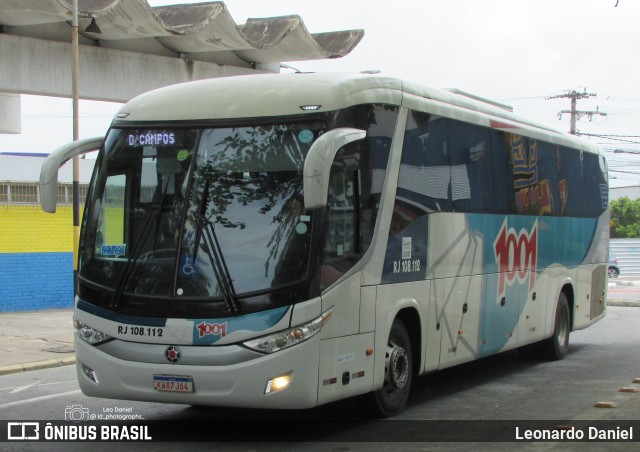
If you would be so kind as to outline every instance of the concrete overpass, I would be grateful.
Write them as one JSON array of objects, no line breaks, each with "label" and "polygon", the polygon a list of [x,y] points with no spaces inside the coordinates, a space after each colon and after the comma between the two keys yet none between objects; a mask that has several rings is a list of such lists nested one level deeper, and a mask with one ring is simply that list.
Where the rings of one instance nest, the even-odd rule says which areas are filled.
[{"label": "concrete overpass", "polygon": [[[166,85],[198,79],[265,72],[280,72],[280,63],[342,57],[350,53],[363,37],[364,32],[360,29],[310,33],[298,15],[252,19],[243,24],[236,24],[223,2],[215,2],[157,7],[151,7],[146,0],[78,0],[79,14],[79,98],[123,103],[143,92]],[[0,5],[0,133],[20,133],[20,93],[62,97],[72,97],[71,66],[71,31],[72,11],[71,0],[1,0]]]}]

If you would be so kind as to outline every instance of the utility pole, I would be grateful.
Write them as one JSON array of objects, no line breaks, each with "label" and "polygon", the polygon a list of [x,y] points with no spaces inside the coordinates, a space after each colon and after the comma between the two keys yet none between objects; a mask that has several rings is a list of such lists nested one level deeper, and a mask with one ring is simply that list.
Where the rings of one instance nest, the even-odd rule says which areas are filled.
[{"label": "utility pole", "polygon": [[583,111],[577,110],[577,100],[597,96],[593,93],[588,93],[584,89],[582,93],[575,90],[568,90],[563,94],[547,97],[547,100],[561,98],[569,98],[571,102],[571,110],[563,110],[558,113],[558,119],[561,119],[564,113],[570,113],[570,128],[569,132],[574,135],[577,134],[576,125],[577,121],[583,117],[588,116],[590,121],[594,115],[606,116],[606,113],[600,112],[598,108],[594,111]]},{"label": "utility pole", "polygon": [[[78,83],[79,49],[78,44],[78,0],[73,0],[72,5],[73,14],[72,23],[72,44],[71,48],[72,64],[72,96],[73,118],[73,141],[79,140],[79,106]],[[73,156],[73,257],[73,268],[74,272],[73,276],[74,296],[77,294],[78,280],[78,268],[77,268],[79,249],[79,184],[79,156]]]}]

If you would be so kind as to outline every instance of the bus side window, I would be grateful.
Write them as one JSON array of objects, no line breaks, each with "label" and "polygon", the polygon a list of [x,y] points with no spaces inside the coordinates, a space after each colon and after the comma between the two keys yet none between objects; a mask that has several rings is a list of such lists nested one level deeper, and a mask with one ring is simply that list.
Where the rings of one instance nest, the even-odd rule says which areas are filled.
[{"label": "bus side window", "polygon": [[453,211],[462,212],[482,212],[493,209],[493,178],[488,176],[489,170],[491,137],[489,129],[473,124],[457,121],[450,121],[448,139],[450,174],[450,194]]},{"label": "bus side window", "polygon": [[584,153],[583,165],[584,169],[583,184],[582,195],[584,199],[584,211],[583,215],[587,217],[598,217],[608,207],[608,186],[603,177],[600,167],[600,158],[597,154]]},{"label": "bus side window", "polygon": [[325,219],[323,258],[321,274],[321,285],[323,289],[329,286],[357,262],[360,254],[359,219],[358,215],[360,186],[357,167],[354,163],[353,159],[347,158],[342,159],[338,157],[333,163],[330,175],[327,209]]},{"label": "bus side window", "polygon": [[126,177],[125,173],[116,175],[108,176],[101,204],[98,208],[98,223],[95,246],[97,255],[108,256],[112,257],[117,256],[124,256],[125,248],[124,226],[125,222],[125,199]]},{"label": "bus side window", "polygon": [[398,190],[397,195],[407,200],[411,203],[423,206],[426,211],[438,212],[443,211],[452,211],[452,206],[450,201],[451,169],[449,155],[449,145],[447,137],[450,120],[418,111],[412,111],[407,121],[400,168],[398,179]]},{"label": "bus side window", "polygon": [[583,152],[579,150],[565,147],[560,147],[558,154],[558,173],[559,183],[561,184],[560,195],[562,209],[561,210],[561,215],[579,217],[584,215],[585,210],[584,206],[583,171]]}]

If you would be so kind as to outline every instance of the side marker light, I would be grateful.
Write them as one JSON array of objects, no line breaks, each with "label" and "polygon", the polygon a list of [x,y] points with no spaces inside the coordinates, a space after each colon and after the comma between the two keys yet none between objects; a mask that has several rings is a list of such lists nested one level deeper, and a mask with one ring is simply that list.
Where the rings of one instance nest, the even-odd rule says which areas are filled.
[{"label": "side marker light", "polygon": [[279,391],[287,388],[290,384],[292,380],[291,372],[280,376],[278,376],[268,380],[265,389],[265,395]]}]

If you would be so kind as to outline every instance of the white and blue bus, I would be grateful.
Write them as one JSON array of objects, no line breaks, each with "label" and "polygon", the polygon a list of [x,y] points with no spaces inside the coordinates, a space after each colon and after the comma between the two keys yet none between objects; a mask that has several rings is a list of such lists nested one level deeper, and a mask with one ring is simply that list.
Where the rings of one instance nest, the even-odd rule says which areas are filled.
[{"label": "white and blue bus", "polygon": [[78,256],[78,283],[75,311],[77,374],[83,394],[97,397],[199,405],[285,409],[307,408],[358,395],[380,416],[393,416],[404,409],[413,380],[418,376],[516,348],[527,356],[556,360],[566,356],[570,332],[587,327],[605,316],[609,229],[608,184],[605,159],[595,144],[515,116],[508,107],[453,90],[439,90],[380,75],[295,73],[228,77],[170,86],[141,95],[121,107],[105,137],[75,142],[52,153],[42,171],[42,208],[54,212],[57,166],[74,155],[100,147],[84,210]]}]

